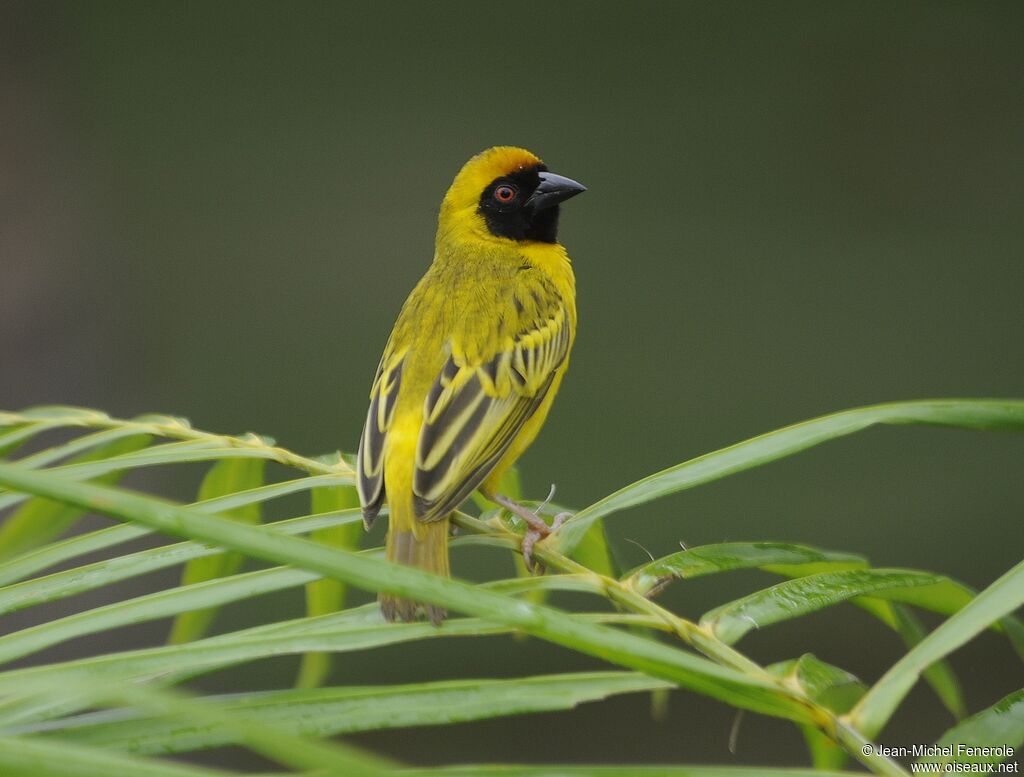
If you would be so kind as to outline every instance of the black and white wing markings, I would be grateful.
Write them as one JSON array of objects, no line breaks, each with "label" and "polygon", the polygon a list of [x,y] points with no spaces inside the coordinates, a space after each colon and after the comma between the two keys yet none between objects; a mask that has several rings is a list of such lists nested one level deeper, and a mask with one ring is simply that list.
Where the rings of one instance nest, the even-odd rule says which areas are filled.
[{"label": "black and white wing markings", "polygon": [[543,400],[568,352],[571,334],[565,307],[558,306],[545,322],[521,332],[489,360],[478,363],[460,363],[454,356],[449,358],[424,402],[424,418],[418,442],[413,487],[415,513],[423,521],[438,520],[457,508],[480,484],[498,463]]},{"label": "black and white wing markings", "polygon": [[383,457],[384,441],[394,413],[402,377],[403,357],[393,358],[386,356],[381,362],[371,392],[371,399],[359,446],[357,460],[357,486],[365,524],[369,527],[377,516],[385,495]]}]

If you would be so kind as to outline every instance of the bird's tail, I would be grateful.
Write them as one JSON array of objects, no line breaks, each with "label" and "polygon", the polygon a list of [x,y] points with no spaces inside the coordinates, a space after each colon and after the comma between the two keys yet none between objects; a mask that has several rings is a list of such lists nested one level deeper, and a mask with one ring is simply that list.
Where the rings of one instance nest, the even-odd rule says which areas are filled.
[{"label": "bird's tail", "polygon": [[[413,515],[405,515],[406,510],[392,510],[386,542],[386,556],[388,560],[425,570],[446,577],[450,575],[448,548],[449,518],[445,518],[427,523],[419,522]],[[388,620],[412,621],[421,617],[421,611],[435,625],[440,625],[447,613],[442,607],[422,603],[388,594],[380,594],[379,599],[383,615]]]}]

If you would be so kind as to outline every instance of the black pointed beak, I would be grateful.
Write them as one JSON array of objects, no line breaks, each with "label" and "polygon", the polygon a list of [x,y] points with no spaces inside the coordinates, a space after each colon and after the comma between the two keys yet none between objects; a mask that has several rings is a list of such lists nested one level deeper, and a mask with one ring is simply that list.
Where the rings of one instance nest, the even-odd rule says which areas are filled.
[{"label": "black pointed beak", "polygon": [[554,206],[586,190],[585,186],[569,178],[548,172],[539,173],[540,183],[528,200],[526,205],[536,210],[540,210]]}]

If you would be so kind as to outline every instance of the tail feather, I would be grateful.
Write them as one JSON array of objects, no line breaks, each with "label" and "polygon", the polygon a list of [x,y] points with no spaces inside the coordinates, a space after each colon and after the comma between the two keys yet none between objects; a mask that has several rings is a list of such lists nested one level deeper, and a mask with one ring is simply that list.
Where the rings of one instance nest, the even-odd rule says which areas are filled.
[{"label": "tail feather", "polygon": [[[395,521],[393,515],[386,542],[386,556],[388,560],[429,571],[445,577],[450,575],[448,548],[449,518],[420,524],[413,529],[406,529],[401,526],[401,521]],[[415,621],[424,615],[435,625],[440,625],[447,613],[443,608],[388,594],[380,594],[379,599],[383,615],[389,621]]]}]

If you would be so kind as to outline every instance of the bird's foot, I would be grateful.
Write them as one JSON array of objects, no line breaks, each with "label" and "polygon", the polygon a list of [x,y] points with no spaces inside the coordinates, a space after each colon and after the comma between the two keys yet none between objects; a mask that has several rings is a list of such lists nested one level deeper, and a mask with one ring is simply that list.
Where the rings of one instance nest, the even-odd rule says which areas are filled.
[{"label": "bird's foot", "polygon": [[[530,572],[536,571],[541,575],[545,571],[542,564],[535,564],[533,557],[533,550],[536,543],[558,529],[572,514],[564,512],[555,516],[550,526],[535,512],[509,498],[499,494],[489,497],[495,502],[524,521],[526,525],[521,547],[524,562]],[[542,509],[553,494],[553,487],[552,493],[538,509]]]}]

